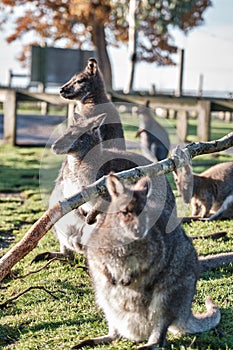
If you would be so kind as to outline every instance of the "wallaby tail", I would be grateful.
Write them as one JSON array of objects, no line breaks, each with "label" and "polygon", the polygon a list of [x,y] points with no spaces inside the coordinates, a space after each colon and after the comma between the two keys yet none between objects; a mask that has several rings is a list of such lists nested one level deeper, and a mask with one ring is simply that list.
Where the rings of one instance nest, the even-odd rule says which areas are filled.
[{"label": "wallaby tail", "polygon": [[221,316],[219,308],[216,305],[210,297],[208,297],[205,302],[206,307],[207,311],[203,313],[199,314],[193,314],[192,312],[187,322],[184,327],[184,329],[185,333],[189,333],[191,334],[195,333],[199,333],[207,331],[217,326],[220,321]]},{"label": "wallaby tail", "polygon": [[197,259],[199,259],[200,267],[200,271],[201,273],[220,267],[226,265],[230,265],[228,264],[233,263],[233,252],[228,252],[230,253],[223,253],[212,255],[205,256],[201,256]]}]

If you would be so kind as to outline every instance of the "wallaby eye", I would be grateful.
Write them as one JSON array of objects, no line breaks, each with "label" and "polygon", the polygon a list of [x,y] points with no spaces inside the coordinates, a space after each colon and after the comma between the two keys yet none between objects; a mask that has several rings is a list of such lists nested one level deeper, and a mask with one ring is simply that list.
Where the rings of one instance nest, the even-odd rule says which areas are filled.
[{"label": "wallaby eye", "polygon": [[120,209],[121,214],[125,217],[129,217],[133,214],[126,208],[125,208],[121,210]]},{"label": "wallaby eye", "polygon": [[120,209],[120,212],[124,215],[126,215],[128,212],[127,208],[122,208],[124,209]]},{"label": "wallaby eye", "polygon": [[78,84],[82,84],[84,81],[84,79],[78,79],[80,80],[76,80],[77,85]]}]

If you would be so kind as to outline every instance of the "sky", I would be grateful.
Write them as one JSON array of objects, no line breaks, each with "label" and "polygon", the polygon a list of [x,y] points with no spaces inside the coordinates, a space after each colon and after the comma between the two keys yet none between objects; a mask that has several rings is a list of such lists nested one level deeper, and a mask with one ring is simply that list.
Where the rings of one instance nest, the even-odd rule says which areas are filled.
[{"label": "sky", "polygon": [[[173,32],[174,39],[178,47],[185,50],[183,86],[184,90],[198,90],[200,75],[203,75],[203,90],[214,91],[233,92],[233,0],[212,0],[213,6],[207,9],[204,14],[205,24],[194,29],[186,36],[177,30]],[[157,90],[176,90],[178,86],[179,74],[178,66],[172,67],[158,67],[154,64],[139,63],[136,67],[135,89],[150,89],[153,83]],[[10,68],[16,73],[30,73],[26,70],[23,70],[16,58],[21,46],[20,42],[9,44],[3,38],[7,36],[7,31],[0,33],[0,84],[7,84],[7,73]],[[128,57],[126,48],[117,49],[112,47],[109,51],[112,64],[113,74],[114,88],[118,89],[126,87],[128,77]],[[178,54],[174,61],[179,62]]]}]

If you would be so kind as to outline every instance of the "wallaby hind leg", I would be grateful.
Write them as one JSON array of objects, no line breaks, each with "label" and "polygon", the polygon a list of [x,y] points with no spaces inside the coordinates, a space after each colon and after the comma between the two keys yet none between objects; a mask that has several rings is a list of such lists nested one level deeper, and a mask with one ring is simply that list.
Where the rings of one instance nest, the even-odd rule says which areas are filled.
[{"label": "wallaby hind leg", "polygon": [[165,325],[160,325],[160,327],[156,326],[156,327],[152,332],[148,340],[147,344],[144,345],[139,347],[138,350],[149,350],[149,349],[153,350],[162,349],[165,345],[167,332],[168,326],[164,324]]},{"label": "wallaby hind leg", "polygon": [[204,218],[208,218],[210,216],[210,212],[213,202],[212,196],[208,195],[205,200],[205,201],[202,202],[201,211],[201,217]]},{"label": "wallaby hind leg", "polygon": [[31,262],[32,263],[30,264],[35,263],[42,261],[48,261],[55,258],[68,258],[72,260],[74,259],[74,255],[72,253],[72,256],[68,256],[60,252],[51,252],[47,251],[49,252],[44,252],[35,256]]},{"label": "wallaby hind leg", "polygon": [[49,251],[41,253],[35,256],[31,263],[36,263],[42,261],[48,261],[54,258],[58,258],[63,259],[61,258],[66,258],[70,260],[74,260],[74,252],[66,247],[64,246],[60,243],[60,252],[51,252]]},{"label": "wallaby hind leg", "polygon": [[232,193],[228,196],[227,196],[219,210],[209,218],[207,219],[211,221],[213,220],[228,219],[233,217],[233,193]]},{"label": "wallaby hind leg", "polygon": [[55,258],[61,259],[64,258],[71,260],[74,260],[74,253],[72,251],[68,251],[70,252],[66,254],[62,252],[52,252],[46,251],[48,252],[44,252],[35,256],[31,263],[36,263],[42,261],[48,261]]},{"label": "wallaby hind leg", "polygon": [[191,216],[200,216],[202,210],[202,206],[201,202],[197,199],[198,198],[192,197],[190,202],[191,208]]}]

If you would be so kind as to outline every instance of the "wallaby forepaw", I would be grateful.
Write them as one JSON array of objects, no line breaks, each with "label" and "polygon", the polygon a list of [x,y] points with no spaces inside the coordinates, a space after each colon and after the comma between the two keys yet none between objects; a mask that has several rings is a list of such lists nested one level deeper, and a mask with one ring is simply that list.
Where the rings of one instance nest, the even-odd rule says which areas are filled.
[{"label": "wallaby forepaw", "polygon": [[83,208],[79,207],[78,210],[78,211],[81,216],[85,216],[86,218],[87,214],[87,213]]},{"label": "wallaby forepaw", "polygon": [[95,223],[96,221],[96,216],[94,217],[88,215],[86,218],[86,221],[88,225],[91,225]]}]

